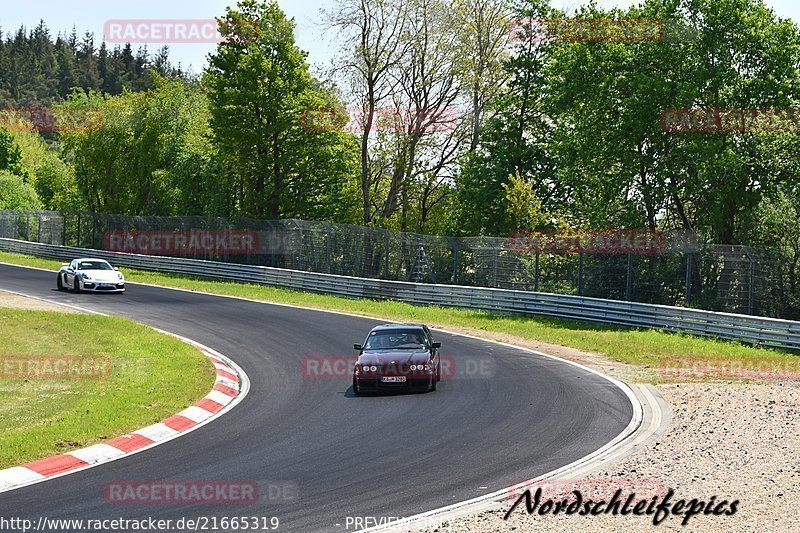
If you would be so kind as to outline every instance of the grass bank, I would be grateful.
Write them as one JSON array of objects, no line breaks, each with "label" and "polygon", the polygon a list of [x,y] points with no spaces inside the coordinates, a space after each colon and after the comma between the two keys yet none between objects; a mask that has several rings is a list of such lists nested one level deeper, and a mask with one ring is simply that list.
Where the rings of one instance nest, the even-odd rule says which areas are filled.
[{"label": "grass bank", "polygon": [[147,327],[121,318],[0,308],[0,397],[0,468],[15,466],[25,462],[92,445],[163,420],[192,404],[210,391],[214,381],[213,367],[197,349],[170,336],[159,333]]}]

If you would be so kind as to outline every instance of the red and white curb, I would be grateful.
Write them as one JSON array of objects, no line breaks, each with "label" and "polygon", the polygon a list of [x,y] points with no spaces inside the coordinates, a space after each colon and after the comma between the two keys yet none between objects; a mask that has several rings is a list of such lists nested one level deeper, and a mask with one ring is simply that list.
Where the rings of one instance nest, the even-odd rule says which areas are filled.
[{"label": "red and white curb", "polygon": [[222,354],[192,340],[162,331],[198,348],[212,363],[216,372],[216,379],[212,390],[204,397],[191,406],[160,422],[95,445],[27,463],[20,466],[0,470],[0,493],[80,471],[128,456],[146,450],[192,431],[216,419],[231,409],[243,399],[249,390],[249,379],[241,368]]}]

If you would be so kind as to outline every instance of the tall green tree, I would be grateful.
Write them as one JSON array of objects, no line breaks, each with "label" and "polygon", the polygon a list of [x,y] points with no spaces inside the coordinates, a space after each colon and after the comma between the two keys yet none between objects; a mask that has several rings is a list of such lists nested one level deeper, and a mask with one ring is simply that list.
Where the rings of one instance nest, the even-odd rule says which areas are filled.
[{"label": "tall green tree", "polygon": [[33,210],[41,208],[41,204],[32,186],[24,181],[22,177],[4,170],[0,170],[0,209],[17,210]]},{"label": "tall green tree", "polygon": [[22,152],[11,134],[7,131],[0,129],[0,171],[6,171],[21,177],[25,176],[26,172],[22,164]]},{"label": "tall green tree", "polygon": [[210,57],[203,81],[208,88],[214,142],[230,174],[231,195],[239,212],[248,216],[276,218],[311,214],[302,204],[321,206],[321,197],[333,197],[333,191],[340,190],[344,201],[354,174],[352,139],[345,132],[304,128],[303,115],[314,110],[331,110],[340,106],[332,94],[312,79],[305,53],[294,44],[294,22],[288,19],[275,1],[244,0],[228,10],[219,27],[225,40]]},{"label": "tall green tree", "polygon": [[[503,64],[507,80],[500,92],[487,104],[491,116],[482,124],[477,147],[462,159],[461,170],[455,181],[455,199],[448,226],[449,231],[463,235],[507,235],[525,222],[514,216],[515,209],[509,202],[506,192],[511,176],[518,176],[529,184],[531,190],[545,211],[556,211],[559,204],[568,194],[556,173],[551,144],[552,126],[543,104],[547,90],[546,68],[552,59],[552,44],[530,37],[526,34],[516,34],[513,39],[513,48]],[[523,25],[528,21],[557,15],[544,0],[520,0],[513,5],[513,19]]]},{"label": "tall green tree", "polygon": [[216,158],[209,140],[209,115],[205,97],[199,90],[174,79],[166,79],[155,76],[153,89],[140,93],[126,92],[119,96],[104,97],[98,93],[77,91],[59,109],[60,113],[85,119],[62,131],[61,136],[66,156],[73,160],[78,188],[91,211],[146,215],[204,214],[232,214],[216,202],[214,176],[211,169]]},{"label": "tall green tree", "polygon": [[[586,19],[664,21],[666,31],[663,39],[629,39],[557,44],[548,70],[547,111],[555,125],[552,145],[556,148],[559,171],[574,193],[570,211],[582,222],[593,226],[636,227],[675,227],[707,234],[711,240],[727,244],[742,242],[741,221],[757,206],[764,193],[778,185],[784,173],[773,162],[777,159],[784,162],[796,157],[791,136],[745,132],[710,132],[674,133],[664,131],[659,120],[665,109],[783,108],[797,105],[799,33],[790,22],[779,20],[760,0],[685,0],[666,3],[648,0],[637,8],[603,11],[591,6],[577,15]],[[684,23],[688,31],[674,32]]]}]

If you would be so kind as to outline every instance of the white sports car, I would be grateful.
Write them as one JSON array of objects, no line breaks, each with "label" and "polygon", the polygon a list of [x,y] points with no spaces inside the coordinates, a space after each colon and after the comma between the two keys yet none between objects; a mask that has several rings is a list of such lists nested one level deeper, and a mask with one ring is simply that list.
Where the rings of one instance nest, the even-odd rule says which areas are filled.
[{"label": "white sports car", "polygon": [[58,273],[57,286],[59,290],[73,289],[76,293],[85,292],[111,292],[120,293],[125,292],[125,278],[116,268],[111,266],[107,261],[101,259],[87,258],[82,258],[63,265]]}]

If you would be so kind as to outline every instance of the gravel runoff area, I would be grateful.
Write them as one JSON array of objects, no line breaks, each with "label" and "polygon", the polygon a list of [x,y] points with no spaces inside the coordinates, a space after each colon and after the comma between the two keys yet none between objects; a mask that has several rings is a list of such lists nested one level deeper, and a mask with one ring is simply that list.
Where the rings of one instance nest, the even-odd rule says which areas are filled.
[{"label": "gravel runoff area", "polygon": [[[506,532],[593,532],[686,531],[745,532],[800,532],[800,384],[796,381],[780,382],[739,382],[663,383],[655,386],[672,410],[672,423],[658,439],[618,463],[609,466],[576,483],[583,492],[596,492],[610,498],[618,487],[623,489],[622,503],[634,487],[646,492],[655,486],[661,494],[668,488],[674,489],[673,501],[698,499],[707,502],[716,495],[715,502],[739,500],[737,512],[731,516],[700,513],[690,518],[686,527],[680,525],[683,517],[671,516],[655,527],[651,516],[601,514],[597,516],[527,514],[523,500],[506,522],[503,517],[514,501],[515,494],[498,510],[460,518],[427,529],[425,533]],[[622,379],[646,382],[647,371],[608,360],[598,355],[499,334],[460,330],[469,333],[529,347],[581,363]],[[547,499],[547,490],[554,490],[555,484],[543,487],[542,505]]]},{"label": "gravel runoff area", "polygon": [[46,311],[55,311],[65,313],[79,313],[79,311],[73,308],[47,302],[39,299],[31,298],[0,290],[0,307],[31,310]]}]

